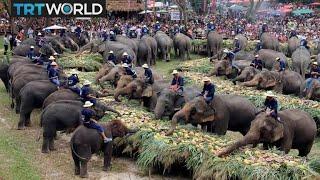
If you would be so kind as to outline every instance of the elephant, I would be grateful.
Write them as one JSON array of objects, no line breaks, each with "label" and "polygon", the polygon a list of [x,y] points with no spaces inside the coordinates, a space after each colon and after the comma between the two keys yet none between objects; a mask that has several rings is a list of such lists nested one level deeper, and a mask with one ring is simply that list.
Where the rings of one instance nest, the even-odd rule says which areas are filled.
[{"label": "elephant", "polygon": [[[49,105],[52,103],[63,100],[69,100],[80,101],[81,99],[79,95],[79,94],[76,93],[69,89],[61,89],[58,91],[56,91],[51,94],[47,97],[43,103],[42,109],[44,109]],[[90,94],[95,97],[98,98],[102,97],[106,97],[106,95],[104,93],[94,90],[91,88],[90,89]]]},{"label": "elephant", "polygon": [[190,59],[191,41],[191,39],[187,36],[181,33],[179,33],[175,35],[173,39],[173,44],[175,52],[175,55],[180,57],[182,60],[186,60],[186,55],[188,60],[189,59]]},{"label": "elephant", "polygon": [[117,63],[119,63],[122,61],[123,53],[126,52],[127,52],[130,57],[132,58],[133,64],[135,64],[137,60],[136,54],[135,53],[132,48],[127,45],[123,44],[123,43],[111,41],[107,41],[99,45],[97,49],[98,49],[98,53],[100,53],[103,57],[103,59],[107,59],[110,51],[113,51],[115,56],[116,56]]},{"label": "elephant", "polygon": [[[40,56],[40,52],[41,53],[48,56],[52,55],[57,52],[52,48],[53,47],[49,44],[45,44],[40,48],[37,46],[34,47],[35,55],[36,56]],[[27,54],[30,48],[30,45],[20,45],[18,46],[13,49],[13,54],[19,56],[27,56]]]},{"label": "elephant", "polygon": [[[94,129],[90,129],[85,127],[81,125],[76,129],[71,138],[70,144],[71,148],[72,155],[75,165],[75,175],[79,175],[83,178],[88,177],[87,168],[87,164],[90,159],[92,154],[97,153],[102,150],[104,154],[104,163],[103,170],[105,171],[109,170],[111,164],[112,148],[112,141],[104,145],[101,135]],[[108,138],[113,138],[126,136],[136,132],[136,130],[131,130],[126,127],[120,120],[113,120],[109,122],[101,124],[105,130],[105,133]]]},{"label": "elephant", "polygon": [[224,149],[217,154],[218,156],[222,156],[230,153],[236,149],[240,147],[245,146],[252,143],[254,147],[259,143],[264,143],[264,148],[266,148],[270,145],[274,145],[286,154],[292,149],[298,149],[299,153],[299,156],[307,156],[311,150],[316,134],[316,124],[307,112],[297,109],[287,109],[282,111],[278,112],[281,122],[277,121],[273,118],[269,116],[264,112],[257,115],[251,123],[250,129],[246,135],[236,142],[228,147]]},{"label": "elephant", "polygon": [[207,126],[207,131],[221,135],[226,135],[227,130],[240,132],[243,135],[245,135],[249,129],[251,121],[255,118],[257,111],[256,107],[247,99],[240,96],[234,95],[215,95],[211,103],[208,105],[205,100],[203,96],[199,96],[188,102],[184,106],[181,110],[175,113],[172,119],[171,128],[165,135],[171,135],[174,131],[179,120],[183,119],[185,123],[200,124],[204,131]]},{"label": "elephant", "polygon": [[9,82],[8,73],[7,75],[8,71],[9,65],[5,63],[1,63],[0,66],[0,78],[5,86],[7,93],[9,90]]},{"label": "elephant", "polygon": [[173,41],[167,34],[162,31],[157,31],[154,37],[155,38],[157,42],[158,50],[162,56],[163,60],[168,61],[166,62],[170,61],[170,53],[173,46]]},{"label": "elephant", "polygon": [[141,39],[138,44],[137,60],[137,64],[138,66],[142,66],[144,64],[148,64],[148,66],[154,65],[152,63],[152,50],[150,46],[149,46],[147,41],[145,40],[147,39]]},{"label": "elephant", "polygon": [[275,90],[277,92],[285,94],[294,94],[298,96],[300,96],[303,91],[304,85],[304,80],[302,76],[294,71],[286,70],[283,72],[281,72],[264,70],[257,74],[256,74],[252,80],[245,82],[239,84],[248,87],[257,86],[258,89],[267,89],[265,90],[271,89]]},{"label": "elephant", "polygon": [[[43,127],[43,136],[42,153],[48,153],[50,149],[51,151],[54,150],[54,138],[56,135],[57,131],[61,131],[65,130],[74,129],[83,123],[82,122],[81,115],[81,111],[83,107],[83,103],[79,101],[61,100],[63,101],[58,101],[51,104],[44,109],[41,114],[40,122],[40,126]],[[106,111],[114,112],[120,115],[119,112],[109,107],[105,104],[99,101],[97,101],[94,107],[96,114],[96,119],[101,119],[105,115]]]},{"label": "elephant", "polygon": [[[214,75],[219,76],[223,76],[224,74],[228,78],[232,79],[236,77],[238,73],[238,70],[231,67],[231,65],[229,61],[227,60],[221,60],[219,61],[214,61],[214,67],[212,71],[208,74],[209,77]],[[240,61],[235,61],[235,63],[240,69],[244,69],[246,67],[250,66],[251,61],[242,60],[238,60]]]},{"label": "elephant", "polygon": [[99,79],[98,80],[98,85],[99,83],[102,88],[103,88],[103,83],[106,81],[112,81],[115,86],[116,86],[117,82],[120,78],[121,76],[125,74],[125,72],[124,68],[119,65],[118,65],[116,66],[111,69],[110,70],[107,74]]},{"label": "elephant", "polygon": [[[248,43],[248,39],[242,34],[239,34],[234,37],[239,39],[238,40],[240,45],[240,50],[245,50],[246,47]],[[235,45],[235,40],[233,44]]]},{"label": "elephant", "polygon": [[276,58],[279,57],[284,61],[285,61],[286,65],[289,63],[287,63],[287,59],[286,57],[283,53],[279,52],[269,49],[262,49],[258,51],[259,58],[263,61],[265,69],[272,70],[274,68],[276,61],[277,63]]},{"label": "elephant", "polygon": [[116,41],[126,45],[130,47],[134,52],[136,55],[138,52],[138,43],[135,41],[134,40],[122,35],[117,35],[116,37]]},{"label": "elephant", "polygon": [[44,100],[52,93],[56,91],[57,89],[56,85],[55,85],[48,80],[38,80],[36,81],[32,81],[26,84],[21,90],[18,97],[16,98],[21,102],[20,109],[20,120],[18,124],[18,129],[21,130],[25,128],[25,126],[30,126],[30,116],[33,109],[37,108],[41,108],[43,105]]},{"label": "elephant", "polygon": [[207,44],[208,56],[210,57],[217,58],[219,61],[222,57],[222,51],[223,43],[223,39],[222,35],[215,31],[211,32],[209,32],[207,39]]},{"label": "elephant", "polygon": [[95,76],[95,81],[98,85],[99,81],[99,79],[108,74],[113,67],[114,69],[114,65],[113,65],[109,63],[105,63],[99,70],[97,74]]},{"label": "elephant", "polygon": [[163,89],[158,96],[156,105],[154,110],[155,116],[156,119],[160,119],[164,116],[167,116],[172,117],[176,111],[181,109],[185,103],[191,100],[201,93],[200,92],[197,88],[193,87],[186,87],[185,89],[184,87],[183,96],[179,95],[175,92],[168,88]]},{"label": "elephant", "polygon": [[308,99],[317,100],[315,101],[320,101],[320,81],[318,80],[313,80],[311,85],[311,89],[310,87],[306,92],[306,98]]},{"label": "elephant", "polygon": [[140,41],[145,41],[147,45],[151,48],[151,63],[149,64],[154,65],[156,64],[157,53],[158,47],[157,48],[157,43],[156,39],[151,36],[147,35],[146,35],[142,37]]},{"label": "elephant", "polygon": [[299,48],[300,44],[300,41],[297,37],[293,36],[295,37],[291,37],[288,41],[288,46],[287,53],[288,57],[291,57],[294,51],[298,48]]},{"label": "elephant", "polygon": [[[54,36],[47,36],[43,38],[46,45],[50,45],[57,53],[61,54],[65,51],[68,52],[71,51],[67,49],[63,43],[63,42],[60,37],[61,36],[52,37]],[[27,45],[31,46],[32,45],[36,47],[38,47],[38,45],[35,39],[33,38],[29,38],[25,40],[20,44],[23,45]]]},{"label": "elephant", "polygon": [[244,82],[252,80],[256,74],[257,74],[261,71],[251,66],[247,66],[249,67],[246,67],[242,70],[240,75],[239,75],[231,81],[235,84],[236,84],[237,81]]},{"label": "elephant", "polygon": [[301,46],[295,50],[292,55],[292,66],[294,71],[298,73],[304,78],[307,70],[311,62],[310,52],[305,48],[305,47]]},{"label": "elephant", "polygon": [[104,42],[102,40],[98,39],[97,40],[93,40],[88,43],[80,48],[79,52],[76,54],[79,55],[85,51],[90,51],[90,53],[97,53],[99,50],[99,46],[103,44]]},{"label": "elephant", "polygon": [[250,61],[254,59],[254,54],[251,52],[247,52],[243,50],[240,51],[235,54],[235,60],[245,60]]},{"label": "elephant", "polygon": [[266,33],[266,32],[262,34],[260,39],[262,44],[262,48],[265,49],[270,49],[275,51],[279,51],[280,50],[279,47],[279,42],[277,38],[269,33]]},{"label": "elephant", "polygon": [[170,86],[168,85],[170,84],[165,81],[155,81],[151,87],[153,88],[147,88],[144,79],[137,78],[131,82],[126,86],[122,88],[118,88],[115,90],[114,97],[116,101],[120,102],[119,96],[121,96],[128,95],[130,99],[138,99],[142,100],[143,104],[147,109],[151,111],[155,108],[157,101],[158,96],[159,94],[164,88]]}]

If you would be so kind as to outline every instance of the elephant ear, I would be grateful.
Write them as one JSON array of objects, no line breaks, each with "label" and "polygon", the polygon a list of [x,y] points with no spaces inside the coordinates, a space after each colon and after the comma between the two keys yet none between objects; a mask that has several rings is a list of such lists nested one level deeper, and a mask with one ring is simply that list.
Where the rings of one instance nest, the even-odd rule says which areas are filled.
[{"label": "elephant ear", "polygon": [[197,102],[195,105],[195,109],[197,113],[204,113],[206,109],[207,104],[206,103],[204,100],[204,98],[203,97],[199,97],[199,98],[203,98],[201,101],[202,102]]},{"label": "elephant ear", "polygon": [[152,97],[153,93],[153,90],[151,86],[150,85],[148,86],[143,90],[142,97]]},{"label": "elephant ear", "polygon": [[267,79],[266,88],[268,88],[276,86],[277,82],[278,82],[276,78],[272,77]]}]

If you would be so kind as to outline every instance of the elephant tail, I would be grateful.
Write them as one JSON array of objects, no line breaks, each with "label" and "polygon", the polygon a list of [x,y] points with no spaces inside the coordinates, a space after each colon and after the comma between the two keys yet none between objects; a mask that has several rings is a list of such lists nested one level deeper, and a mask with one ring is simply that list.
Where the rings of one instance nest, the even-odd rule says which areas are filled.
[{"label": "elephant tail", "polygon": [[37,135],[36,138],[37,136],[36,141],[39,141],[41,137],[42,129],[43,128],[39,128],[38,133],[37,131]]},{"label": "elephant tail", "polygon": [[[70,143],[71,149],[73,154],[83,161],[89,161],[90,159],[91,158],[86,158],[81,156],[76,152],[76,148],[74,146],[74,137],[73,135],[70,141]],[[91,148],[89,145],[89,149],[91,153]]]}]

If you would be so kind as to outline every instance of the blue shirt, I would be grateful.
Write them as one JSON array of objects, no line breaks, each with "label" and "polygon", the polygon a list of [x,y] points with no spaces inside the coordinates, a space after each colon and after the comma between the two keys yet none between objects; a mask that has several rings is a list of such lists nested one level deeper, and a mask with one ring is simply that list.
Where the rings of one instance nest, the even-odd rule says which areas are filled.
[{"label": "blue shirt", "polygon": [[263,63],[261,59],[255,58],[251,63],[255,65],[253,66],[256,66],[260,67],[261,66],[262,68],[263,64]]},{"label": "blue shirt", "polygon": [[94,117],[96,114],[94,110],[87,108],[85,108],[81,110],[81,114],[83,117],[84,122],[86,122],[86,123],[90,121],[92,117]]},{"label": "blue shirt", "polygon": [[207,85],[206,84],[204,85],[203,90],[201,93],[201,94],[203,97],[206,93],[206,97],[214,97],[215,91],[215,86],[211,83]]},{"label": "blue shirt", "polygon": [[146,68],[144,74],[147,82],[151,84],[153,84],[153,75],[151,69],[147,68],[147,70]]},{"label": "blue shirt", "polygon": [[214,31],[215,29],[215,25],[210,23],[207,25],[208,32],[209,31]]},{"label": "blue shirt", "polygon": [[262,49],[262,43],[260,42],[258,43],[257,43],[256,47],[256,51],[258,51]]},{"label": "blue shirt", "polygon": [[29,50],[27,54],[27,57],[31,59],[32,61],[35,56],[35,54],[34,50]]},{"label": "blue shirt", "polygon": [[148,34],[149,33],[149,29],[147,27],[143,27],[142,30],[142,34]]},{"label": "blue shirt", "polygon": [[135,71],[128,67],[129,68],[125,68],[126,74],[132,76],[133,78],[137,78],[137,75]]},{"label": "blue shirt", "polygon": [[269,108],[270,110],[274,110],[275,113],[277,113],[278,107],[278,103],[276,99],[272,99],[270,100],[266,99],[264,103],[265,107]]},{"label": "blue shirt", "polygon": [[58,70],[52,67],[49,69],[49,71],[48,75],[49,79],[59,78],[57,77],[59,77],[59,73]]},{"label": "blue shirt", "polygon": [[[320,74],[320,67],[314,68],[312,67],[310,70],[310,75],[312,73],[316,73]],[[318,75],[314,74],[316,75],[312,75],[310,76],[316,78],[320,77],[320,75]]]},{"label": "blue shirt", "polygon": [[286,67],[285,62],[282,60],[280,60],[279,63],[279,67],[280,67],[279,71],[284,71]]},{"label": "blue shirt", "polygon": [[300,41],[300,46],[302,46],[306,47],[308,43],[307,40],[303,39]]},{"label": "blue shirt", "polygon": [[81,95],[79,95],[83,98],[87,98],[90,93],[90,86],[86,85],[82,87],[81,90]]},{"label": "blue shirt", "polygon": [[79,84],[79,79],[77,75],[73,74],[69,77],[68,78],[68,86],[75,86],[78,82]]},{"label": "blue shirt", "polygon": [[235,43],[235,51],[238,51],[236,52],[240,51],[240,44],[239,40],[236,40]]},{"label": "blue shirt", "polygon": [[178,76],[177,79],[175,76],[173,79],[171,83],[171,85],[177,85],[181,87],[184,86],[184,79],[182,77]]},{"label": "blue shirt", "polygon": [[113,54],[111,54],[109,55],[107,60],[110,61],[112,61],[115,65],[116,63],[116,56]]},{"label": "blue shirt", "polygon": [[230,52],[226,54],[226,57],[229,58],[230,61],[233,61],[235,57],[235,54],[231,52]]},{"label": "blue shirt", "polygon": [[132,63],[132,60],[130,56],[126,56],[125,58],[124,56],[122,62],[125,63],[129,64],[128,65]]},{"label": "blue shirt", "polygon": [[81,31],[82,33],[81,27],[77,27],[75,30],[76,35],[79,37],[80,37]]},{"label": "blue shirt", "polygon": [[154,26],[154,28],[157,32],[158,31],[161,29],[161,25],[158,23],[157,22]]}]

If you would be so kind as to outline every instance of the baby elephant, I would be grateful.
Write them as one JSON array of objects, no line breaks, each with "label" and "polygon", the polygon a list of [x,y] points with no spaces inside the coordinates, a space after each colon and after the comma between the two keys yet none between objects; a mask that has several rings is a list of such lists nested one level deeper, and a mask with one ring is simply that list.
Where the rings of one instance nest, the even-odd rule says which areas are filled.
[{"label": "baby elephant", "polygon": [[250,130],[248,132],[244,137],[236,142],[232,145],[224,149],[216,155],[222,156],[231,152],[240,147],[244,146],[248,144],[252,144],[255,146],[259,143],[264,143],[264,148],[266,148],[270,145],[275,145],[287,154],[292,149],[298,149],[299,153],[299,156],[307,156],[311,150],[316,134],[316,125],[315,121],[311,118],[309,114],[301,110],[295,109],[289,109],[278,112],[278,116],[280,117],[280,122],[271,117],[266,115],[266,113],[261,113],[256,116],[255,120],[251,122]]},{"label": "baby elephant", "polygon": [[[97,130],[93,129],[86,128],[85,126],[79,126],[75,131],[71,139],[70,145],[71,145],[72,156],[75,164],[75,175],[79,175],[83,178],[88,177],[87,168],[87,164],[90,159],[92,154],[97,153],[102,150],[104,154],[104,166],[102,170],[107,171],[110,166],[111,162],[112,148],[112,142],[104,143],[102,137]],[[101,124],[104,128],[105,135],[109,138],[113,139],[117,137],[122,137],[136,132],[135,130],[131,130],[126,127],[120,120],[114,120],[104,124]]]}]

